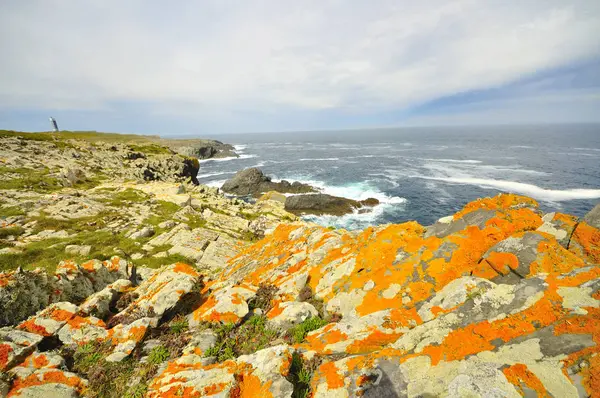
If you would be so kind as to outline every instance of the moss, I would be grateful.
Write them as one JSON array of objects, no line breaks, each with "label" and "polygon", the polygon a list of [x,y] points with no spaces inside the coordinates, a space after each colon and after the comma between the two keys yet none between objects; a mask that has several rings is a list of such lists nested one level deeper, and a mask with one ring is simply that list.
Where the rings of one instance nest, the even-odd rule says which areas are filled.
[{"label": "moss", "polygon": [[153,215],[144,220],[144,223],[156,226],[161,223],[172,218],[175,213],[180,210],[179,206],[171,202],[159,200],[156,204],[152,206]]},{"label": "moss", "polygon": [[205,228],[207,224],[207,220],[198,215],[190,215],[188,216],[188,220],[186,223],[189,227],[193,229],[198,228]]},{"label": "moss", "polygon": [[261,214],[259,213],[253,213],[243,212],[239,212],[239,214],[238,215],[245,219],[252,221],[255,220],[260,217]]},{"label": "moss", "polygon": [[64,251],[65,241],[61,239],[48,239],[38,242],[34,242],[24,247],[20,253],[10,253],[0,254],[0,271],[12,270],[21,267],[28,269],[39,267],[43,268],[50,272],[55,270],[58,263],[66,258]]},{"label": "moss", "polygon": [[205,353],[205,356],[216,356],[218,363],[241,355],[250,354],[267,347],[271,342],[277,338],[278,332],[266,326],[267,317],[254,315],[240,326],[236,328],[234,324],[225,324],[221,325],[214,330],[217,335],[217,343]]},{"label": "moss", "polygon": [[4,206],[0,207],[0,217],[10,217],[14,216],[23,215],[25,214],[25,212],[21,207],[17,206]]},{"label": "moss", "polygon": [[130,145],[128,146],[130,150],[147,154],[171,154],[173,153],[169,148],[162,146],[150,144],[146,145]]},{"label": "moss", "polygon": [[0,169],[0,173],[10,173],[15,176],[9,179],[0,180],[0,189],[25,189],[42,193],[55,191],[63,188],[58,179],[50,174],[50,170],[46,168],[41,169],[19,168],[12,168],[2,167]]},{"label": "moss", "polygon": [[295,326],[288,330],[287,334],[293,341],[293,342],[298,344],[304,341],[306,335],[310,332],[318,329],[329,323],[325,320],[324,320],[319,317],[310,317],[305,320],[301,323]]},{"label": "moss", "polygon": [[140,203],[145,201],[149,199],[149,195],[141,191],[131,188],[127,188],[126,190],[118,192],[113,194],[111,198],[103,199],[98,200],[110,206],[121,207],[127,205],[131,203]]},{"label": "moss", "polygon": [[24,233],[24,229],[22,227],[18,226],[13,226],[15,227],[0,228],[0,239],[6,238],[10,236],[18,236],[23,234]]}]

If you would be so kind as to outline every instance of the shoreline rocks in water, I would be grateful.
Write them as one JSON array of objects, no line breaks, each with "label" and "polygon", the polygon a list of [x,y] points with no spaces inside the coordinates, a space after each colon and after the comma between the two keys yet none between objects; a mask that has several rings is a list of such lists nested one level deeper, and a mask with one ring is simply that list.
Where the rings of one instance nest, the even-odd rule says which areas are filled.
[{"label": "shoreline rocks in water", "polygon": [[[318,189],[307,184],[296,182],[291,183],[285,180],[274,182],[258,168],[248,168],[238,172],[230,179],[225,182],[221,188],[224,192],[241,196],[257,196],[262,195],[263,200],[270,196],[284,204],[285,210],[297,215],[304,214],[312,214],[316,215],[329,214],[339,216],[351,213],[358,209],[366,210],[366,208],[373,207],[380,203],[377,199],[371,198],[361,201],[319,193]],[[284,199],[274,193],[285,194],[295,194]]]},{"label": "shoreline rocks in water", "polygon": [[302,193],[317,192],[314,188],[309,185],[298,182],[291,183],[285,180],[278,182],[273,182],[270,176],[266,176],[259,168],[249,168],[237,172],[234,176],[225,182],[221,188],[224,192],[240,196],[255,195],[259,195],[271,191],[276,191],[282,193]]},{"label": "shoreline rocks in water", "polygon": [[379,204],[378,199],[370,198],[364,201],[357,201],[350,199],[324,194],[307,194],[305,195],[296,195],[287,197],[284,206],[285,210],[297,215],[304,214],[312,214],[316,215],[329,214],[337,216],[341,216],[345,214],[353,213],[357,209],[365,210],[365,207],[372,207]]}]

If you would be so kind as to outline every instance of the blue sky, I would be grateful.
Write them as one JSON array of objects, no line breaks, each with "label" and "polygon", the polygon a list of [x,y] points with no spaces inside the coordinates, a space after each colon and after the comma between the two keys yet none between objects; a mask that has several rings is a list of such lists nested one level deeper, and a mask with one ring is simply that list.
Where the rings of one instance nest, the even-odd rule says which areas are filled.
[{"label": "blue sky", "polygon": [[172,135],[208,135],[245,132],[310,130],[392,126],[600,122],[600,1],[531,0],[374,1],[226,1],[179,0],[168,4],[157,0],[102,1],[48,0],[4,0],[0,17],[0,46],[3,56],[0,66],[0,128],[33,131],[49,129],[48,116],[54,116],[62,129],[110,131]]}]

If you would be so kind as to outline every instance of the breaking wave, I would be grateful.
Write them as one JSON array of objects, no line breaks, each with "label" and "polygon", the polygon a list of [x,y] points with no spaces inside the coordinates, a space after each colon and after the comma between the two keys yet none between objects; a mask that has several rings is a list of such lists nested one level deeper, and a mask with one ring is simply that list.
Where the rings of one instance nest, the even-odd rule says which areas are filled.
[{"label": "breaking wave", "polygon": [[444,181],[449,183],[469,185],[474,185],[485,188],[491,188],[504,191],[526,195],[543,201],[556,202],[583,199],[595,199],[600,198],[600,189],[573,189],[559,190],[547,189],[531,184],[523,183],[512,181],[476,178],[464,177],[429,177],[421,176],[420,178],[432,180]]}]

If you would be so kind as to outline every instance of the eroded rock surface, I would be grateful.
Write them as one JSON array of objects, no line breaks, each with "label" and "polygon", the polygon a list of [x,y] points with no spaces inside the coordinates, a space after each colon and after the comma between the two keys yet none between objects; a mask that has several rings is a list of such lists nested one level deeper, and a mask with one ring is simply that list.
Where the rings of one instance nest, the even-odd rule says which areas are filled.
[{"label": "eroded rock surface", "polygon": [[[62,396],[101,395],[116,396],[331,397],[526,396],[597,397],[600,386],[600,234],[593,216],[581,219],[560,213],[544,214],[531,198],[506,194],[478,200],[427,228],[415,222],[367,228],[363,231],[334,230],[290,219],[285,224],[283,204],[270,196],[254,205],[242,204],[200,187],[163,182],[136,185],[136,192],[81,200],[74,196],[67,209],[87,214],[104,211],[120,200],[128,201],[123,212],[136,217],[110,219],[102,228],[113,228],[123,235],[108,235],[108,239],[120,239],[123,255],[102,261],[85,258],[61,261],[54,272],[20,269],[0,274],[0,317],[4,327],[0,329],[0,390],[12,396]],[[48,239],[66,243],[70,236],[86,237],[75,229],[64,234],[50,228],[32,205],[26,213],[7,217],[2,228],[19,227],[29,231],[8,248],[17,251]],[[63,216],[55,200],[16,193],[9,200],[39,201]],[[126,256],[131,249],[140,255],[133,261]],[[252,231],[261,231],[251,239],[241,239]],[[186,260],[159,263],[180,256]],[[150,258],[160,264],[150,269]],[[64,246],[56,251],[66,256]]]}]

